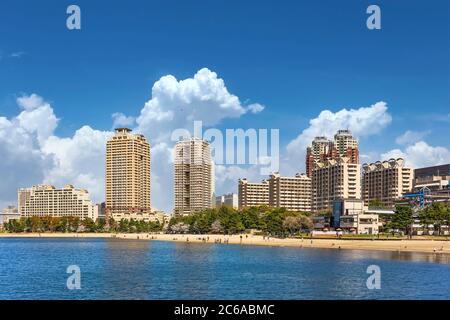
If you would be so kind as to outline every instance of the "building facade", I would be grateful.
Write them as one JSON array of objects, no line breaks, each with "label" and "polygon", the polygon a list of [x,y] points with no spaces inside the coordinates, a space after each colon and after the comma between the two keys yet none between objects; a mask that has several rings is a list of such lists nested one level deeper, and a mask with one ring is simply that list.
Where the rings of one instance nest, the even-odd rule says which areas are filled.
[{"label": "building facade", "polygon": [[112,218],[117,221],[125,219],[147,220],[151,210],[150,160],[150,145],[144,136],[140,134],[132,134],[130,129],[124,128],[119,128],[115,130],[115,135],[107,141],[106,150],[106,191],[105,214],[107,219]]},{"label": "building facade", "polygon": [[434,166],[430,167],[418,168],[414,170],[414,176],[416,179],[419,178],[423,178],[435,176],[446,177],[450,176],[450,164],[445,164],[443,165]]},{"label": "building facade", "polygon": [[239,179],[238,192],[238,197],[239,209],[264,205],[269,205],[269,181],[264,180],[260,183],[254,183],[248,182],[246,178],[242,178],[244,179]]},{"label": "building facade", "polygon": [[331,210],[333,205],[333,201],[339,199],[361,199],[361,188],[360,165],[349,162],[351,160],[346,157],[341,157],[336,159],[328,160],[324,162],[316,162],[312,174],[312,211],[317,212],[323,210]]},{"label": "building facade", "polygon": [[215,200],[214,192],[215,187],[214,176],[214,164],[212,160],[211,152],[209,143],[204,140],[195,138],[187,140],[179,141],[174,148],[174,194],[175,196],[174,213],[178,215],[187,215],[213,207]]},{"label": "building facade", "polygon": [[62,217],[66,216],[77,217],[81,219],[90,218],[95,221],[98,216],[98,207],[91,202],[88,191],[81,189],[76,189],[71,185],[67,185],[61,189],[57,189],[53,186],[49,185],[37,185],[30,188],[21,188],[18,192],[18,211],[21,217],[43,216]]},{"label": "building facade", "polygon": [[297,174],[293,177],[283,177],[278,173],[273,173],[268,181],[269,183],[269,204],[271,207],[284,208],[289,211],[300,211],[307,212],[311,211],[311,178],[310,178],[303,174]]},{"label": "building facade", "polygon": [[367,207],[373,200],[381,203],[383,207],[391,208],[394,207],[397,200],[402,198],[402,195],[411,191],[413,184],[413,170],[404,166],[404,161],[401,157],[397,159],[391,159],[387,161],[371,163],[371,164],[363,164],[363,198]]},{"label": "building facade", "polygon": [[328,160],[336,160],[343,157],[347,158],[349,163],[355,164],[359,164],[359,150],[358,141],[354,138],[349,130],[339,130],[334,136],[334,140],[332,141],[325,137],[315,137],[311,144],[311,146],[307,148],[306,157],[306,173],[308,177],[312,177],[312,171],[316,162],[324,162]]},{"label": "building facade", "polygon": [[230,193],[221,196],[217,196],[216,199],[216,207],[226,206],[227,207],[235,209],[238,209],[239,205],[238,196],[236,193]]}]

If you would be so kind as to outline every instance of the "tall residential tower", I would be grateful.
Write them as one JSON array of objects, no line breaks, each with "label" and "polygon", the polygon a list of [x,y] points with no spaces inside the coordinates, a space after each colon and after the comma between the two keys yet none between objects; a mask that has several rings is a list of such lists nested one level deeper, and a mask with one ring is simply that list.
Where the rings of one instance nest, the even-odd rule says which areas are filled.
[{"label": "tall residential tower", "polygon": [[180,215],[187,215],[213,207],[215,202],[214,191],[215,187],[214,178],[214,164],[212,160],[210,146],[208,142],[204,140],[195,138],[181,141],[176,144],[174,151],[174,189],[175,199],[174,213]]},{"label": "tall residential tower", "polygon": [[144,220],[148,219],[151,212],[150,195],[150,145],[144,136],[140,134],[132,134],[130,129],[124,128],[119,128],[115,130],[115,135],[106,143],[106,216],[108,219],[111,217],[118,221],[122,219],[133,219]]}]

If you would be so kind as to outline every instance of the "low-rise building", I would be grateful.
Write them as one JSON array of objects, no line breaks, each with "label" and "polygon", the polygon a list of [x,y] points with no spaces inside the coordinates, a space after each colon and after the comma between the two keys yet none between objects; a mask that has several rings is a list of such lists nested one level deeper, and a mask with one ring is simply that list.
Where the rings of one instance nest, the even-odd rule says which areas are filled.
[{"label": "low-rise building", "polygon": [[22,188],[18,190],[18,212],[22,217],[43,216],[63,217],[68,216],[77,217],[81,219],[90,218],[95,221],[98,216],[98,207],[92,203],[88,191],[83,189],[76,189],[71,185],[67,185],[61,189],[57,189],[53,186],[49,185],[36,185],[30,188]]},{"label": "low-rise building", "polygon": [[339,228],[346,231],[353,233],[360,234],[379,234],[379,219],[378,215],[374,214],[351,214],[349,215],[345,215],[340,217],[340,224]]},{"label": "low-rise building", "polygon": [[244,179],[239,179],[238,194],[238,203],[239,209],[264,205],[269,205],[269,185],[268,181],[264,180],[260,183],[254,183],[248,182],[246,178],[242,178]]},{"label": "low-rise building", "polygon": [[311,179],[304,174],[297,174],[292,177],[286,176],[282,176],[278,173],[273,173],[268,181],[269,183],[269,206],[276,208],[284,208],[288,211],[300,211],[307,212],[311,211]]},{"label": "low-rise building", "polygon": [[333,216],[332,223],[332,227],[337,229],[340,225],[340,219],[342,216],[363,214],[368,208],[365,206],[363,201],[359,199],[338,199],[333,202],[332,218]]}]

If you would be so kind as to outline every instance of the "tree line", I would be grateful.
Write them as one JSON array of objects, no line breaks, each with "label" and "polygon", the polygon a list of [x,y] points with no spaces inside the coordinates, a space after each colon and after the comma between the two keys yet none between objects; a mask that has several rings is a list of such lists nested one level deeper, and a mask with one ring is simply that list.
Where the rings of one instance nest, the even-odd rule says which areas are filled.
[{"label": "tree line", "polygon": [[443,227],[446,226],[448,227],[450,223],[450,204],[441,202],[435,202],[415,213],[409,206],[397,206],[394,214],[391,220],[386,224],[385,229],[390,230],[400,230],[411,236],[412,232],[412,226],[415,219],[419,220],[418,224],[420,224],[424,230],[430,230],[437,231],[439,235],[443,234]]},{"label": "tree line", "polygon": [[293,235],[305,230],[310,230],[314,227],[309,213],[305,212],[291,212],[281,208],[270,208],[266,206],[254,207],[237,210],[229,207],[223,206],[224,207],[208,209],[188,216],[177,216],[171,219],[168,226],[167,232],[171,233],[214,234],[237,234],[250,229],[255,229],[267,234],[280,236]]},{"label": "tree line", "polygon": [[15,233],[32,232],[87,232],[91,233],[112,232],[132,233],[153,232],[161,231],[163,229],[163,225],[158,222],[148,221],[128,220],[122,219],[119,223],[110,218],[108,223],[106,223],[105,219],[100,218],[95,221],[90,218],[81,219],[78,217],[69,216],[67,217],[37,216],[23,218],[10,220],[4,224],[4,229],[9,232]]}]

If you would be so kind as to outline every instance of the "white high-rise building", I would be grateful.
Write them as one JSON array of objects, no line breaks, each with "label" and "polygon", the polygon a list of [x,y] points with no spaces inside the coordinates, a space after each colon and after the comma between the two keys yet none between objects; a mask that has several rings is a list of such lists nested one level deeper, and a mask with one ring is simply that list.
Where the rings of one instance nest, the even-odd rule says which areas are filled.
[{"label": "white high-rise building", "polygon": [[174,213],[180,215],[187,215],[213,207],[215,204],[215,198],[214,193],[215,189],[214,174],[214,164],[212,160],[211,152],[209,143],[204,140],[196,138],[180,141],[175,145],[174,152],[174,198],[175,202],[174,209]]}]

